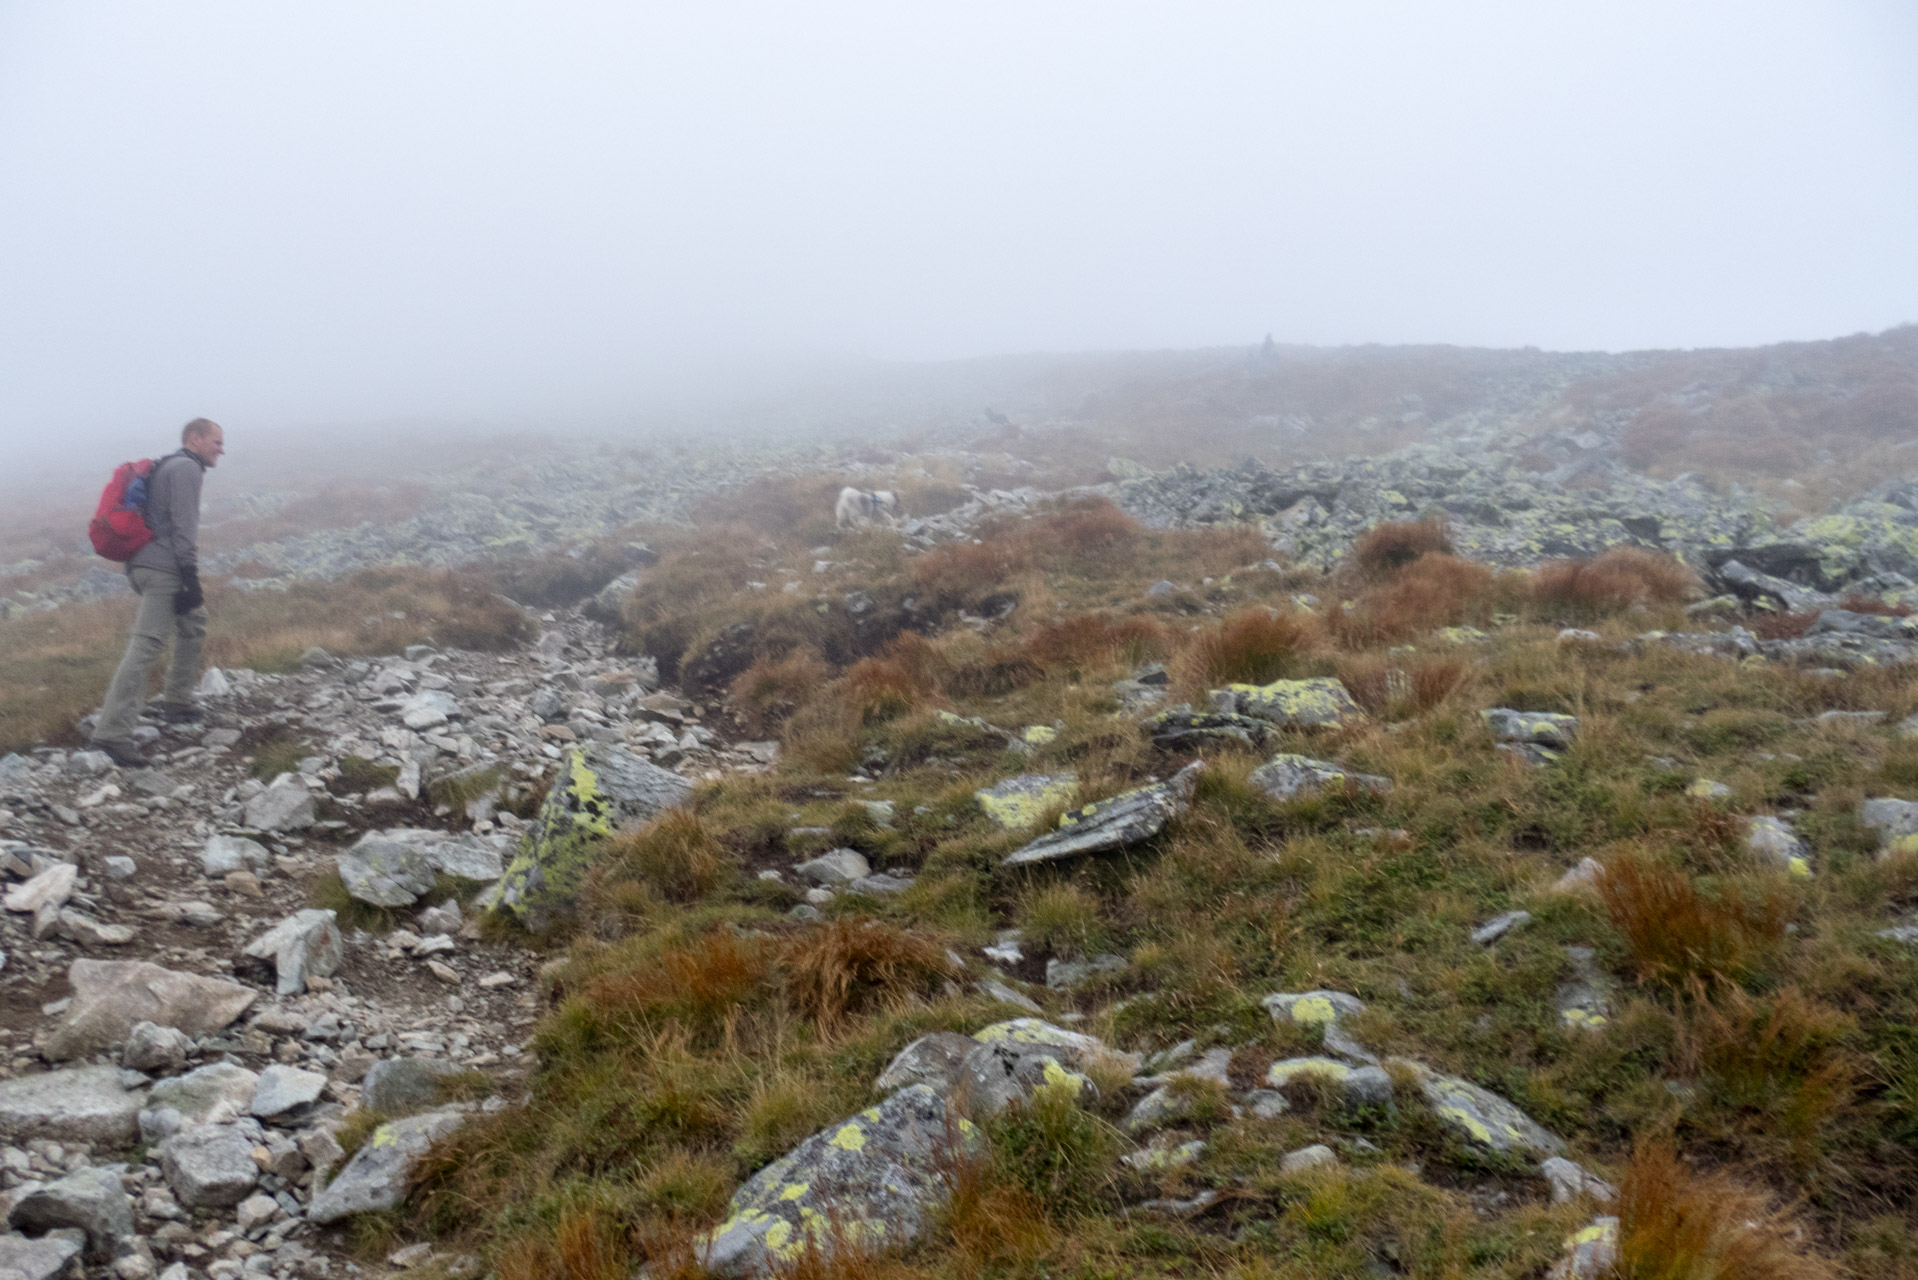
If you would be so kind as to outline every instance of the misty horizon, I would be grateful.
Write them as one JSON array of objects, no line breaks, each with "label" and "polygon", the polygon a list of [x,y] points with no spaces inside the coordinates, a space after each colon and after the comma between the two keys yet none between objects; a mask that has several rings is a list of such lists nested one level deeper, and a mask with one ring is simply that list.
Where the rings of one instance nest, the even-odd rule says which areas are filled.
[{"label": "misty horizon", "polygon": [[1164,16],[1146,7],[981,8],[941,15],[854,5],[798,15],[760,4],[653,13],[596,5],[337,5],[319,12],[204,2],[156,10],[109,4],[9,6],[0,16],[0,166],[11,188],[0,223],[0,432],[23,449],[50,433],[104,443],[207,414],[247,427],[430,420],[531,426],[628,420],[832,377],[1019,353],[1149,352],[1257,345],[1427,344],[1578,351],[1732,347],[1878,331],[1918,319],[1918,15],[1899,5],[1621,6],[1581,15],[1496,4],[1328,13],[1219,3]]}]

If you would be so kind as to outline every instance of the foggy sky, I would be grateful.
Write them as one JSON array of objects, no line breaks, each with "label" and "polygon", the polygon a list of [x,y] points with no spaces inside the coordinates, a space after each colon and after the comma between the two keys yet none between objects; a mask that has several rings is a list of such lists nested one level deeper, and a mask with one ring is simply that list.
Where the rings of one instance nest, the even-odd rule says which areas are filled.
[{"label": "foggy sky", "polygon": [[1908,0],[1879,3],[1239,3],[693,4],[583,3],[0,0],[0,440],[16,449],[174,426],[202,412],[239,427],[439,415],[563,422],[715,378],[818,361],[949,359],[991,353],[1286,343],[1429,342],[1578,349],[1751,344],[1879,329],[1918,318],[1918,24]]}]

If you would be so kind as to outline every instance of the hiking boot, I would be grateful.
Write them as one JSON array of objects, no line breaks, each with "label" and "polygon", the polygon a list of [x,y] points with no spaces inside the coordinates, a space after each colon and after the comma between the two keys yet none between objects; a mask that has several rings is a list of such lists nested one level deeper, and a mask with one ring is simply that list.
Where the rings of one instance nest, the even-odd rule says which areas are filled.
[{"label": "hiking boot", "polygon": [[89,743],[89,748],[106,754],[115,764],[127,769],[150,768],[151,762],[131,740],[94,740]]},{"label": "hiking boot", "polygon": [[204,712],[196,705],[189,703],[173,703],[161,701],[155,704],[162,721],[168,724],[201,724],[205,719]]}]

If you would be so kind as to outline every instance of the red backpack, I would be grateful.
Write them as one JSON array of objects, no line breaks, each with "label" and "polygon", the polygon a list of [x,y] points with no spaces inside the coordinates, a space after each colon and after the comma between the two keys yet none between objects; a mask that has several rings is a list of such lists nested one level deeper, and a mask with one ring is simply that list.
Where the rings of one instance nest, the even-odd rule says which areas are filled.
[{"label": "red backpack", "polygon": [[153,534],[145,519],[148,479],[155,465],[151,458],[120,464],[104,489],[88,531],[93,547],[100,556],[112,561],[126,562],[151,541]]}]

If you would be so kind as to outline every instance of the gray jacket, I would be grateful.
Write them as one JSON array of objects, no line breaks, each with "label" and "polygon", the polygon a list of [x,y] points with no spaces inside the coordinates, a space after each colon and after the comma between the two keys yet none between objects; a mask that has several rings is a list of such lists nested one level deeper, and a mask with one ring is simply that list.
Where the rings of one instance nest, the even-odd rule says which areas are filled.
[{"label": "gray jacket", "polygon": [[178,575],[187,569],[197,569],[197,542],[204,463],[184,449],[159,460],[148,478],[148,498],[144,520],[155,536],[128,561],[128,568],[143,567]]}]

